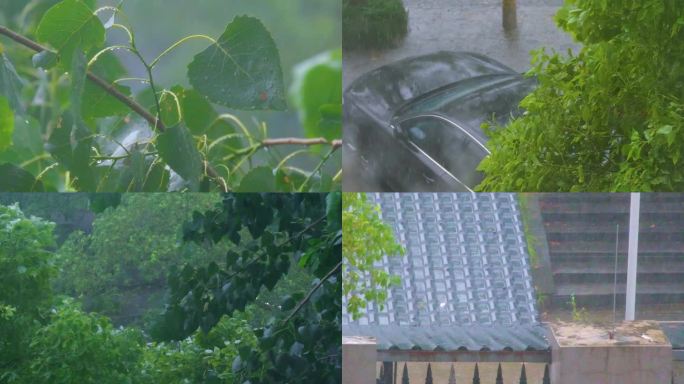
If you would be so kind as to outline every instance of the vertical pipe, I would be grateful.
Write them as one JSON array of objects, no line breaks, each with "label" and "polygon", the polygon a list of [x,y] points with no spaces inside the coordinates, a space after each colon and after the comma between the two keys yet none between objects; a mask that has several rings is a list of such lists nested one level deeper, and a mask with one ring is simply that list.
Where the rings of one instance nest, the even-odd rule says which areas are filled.
[{"label": "vertical pipe", "polygon": [[612,332],[610,335],[610,339],[613,339],[615,333],[616,325],[616,307],[617,285],[617,280],[618,258],[619,234],[619,224],[617,224],[616,227],[615,253],[614,264],[614,274],[613,297],[613,326]]},{"label": "vertical pipe", "polygon": [[640,193],[631,193],[630,196],[629,234],[628,255],[626,297],[625,320],[632,322],[635,318],[636,288],[637,272],[638,245],[639,227],[640,203]]},{"label": "vertical pipe", "polygon": [[502,24],[505,31],[511,31],[517,27],[517,19],[516,0],[502,0]]}]

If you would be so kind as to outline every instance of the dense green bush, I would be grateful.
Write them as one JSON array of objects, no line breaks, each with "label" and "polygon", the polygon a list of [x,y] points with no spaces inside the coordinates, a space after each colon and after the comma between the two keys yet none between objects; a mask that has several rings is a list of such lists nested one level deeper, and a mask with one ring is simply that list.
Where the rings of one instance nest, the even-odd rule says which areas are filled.
[{"label": "dense green bush", "polygon": [[68,299],[54,310],[49,323],[36,332],[30,346],[32,352],[30,365],[26,371],[24,382],[38,384],[71,384],[75,383],[92,384],[110,384],[133,383],[138,374],[143,342],[142,333],[132,329],[114,329],[107,318],[94,314],[85,314],[72,300]]},{"label": "dense green bush", "polygon": [[408,14],[401,0],[344,0],[343,7],[343,49],[368,48],[386,48],[394,46],[396,42],[405,36],[408,31]]},{"label": "dense green bush", "polygon": [[[182,242],[182,224],[192,217],[193,210],[208,209],[220,200],[220,194],[137,194],[124,195],[120,205],[114,209],[109,209],[98,215],[93,224],[91,235],[80,232],[73,232],[57,253],[57,263],[61,271],[55,282],[57,291],[77,297],[83,295],[87,309],[107,314],[124,323],[135,320],[156,294],[158,302],[164,290],[167,268],[172,265],[205,263],[209,261],[222,259],[227,246],[220,244],[209,249],[200,245]],[[134,304],[135,313],[128,312],[121,306],[124,296],[130,298],[134,294],[142,300]]]},{"label": "dense green bush", "polygon": [[530,73],[539,80],[539,87],[521,102],[527,113],[502,129],[488,129],[491,139],[488,145],[493,153],[479,165],[487,176],[478,189],[490,191],[681,191],[684,187],[684,168],[681,163],[684,152],[684,11],[684,1],[636,0],[624,1],[568,0],[555,18],[560,26],[584,45],[580,53],[564,55],[539,51],[534,56]]},{"label": "dense green bush", "polygon": [[145,350],[141,378],[143,382],[176,384],[191,383],[226,383],[239,382],[232,372],[232,361],[238,354],[238,347],[256,348],[257,340],[248,323],[244,320],[236,318],[224,317],[209,333],[205,334],[201,331],[197,331],[194,335],[178,342],[152,344]]},{"label": "dense green bush", "polygon": [[19,209],[18,205],[6,206],[0,205],[0,383],[11,380],[16,376],[28,353],[28,341],[32,330],[40,325],[41,316],[51,303],[52,295],[49,279],[56,272],[51,259],[54,242],[52,235],[53,224],[34,217],[28,217]]}]

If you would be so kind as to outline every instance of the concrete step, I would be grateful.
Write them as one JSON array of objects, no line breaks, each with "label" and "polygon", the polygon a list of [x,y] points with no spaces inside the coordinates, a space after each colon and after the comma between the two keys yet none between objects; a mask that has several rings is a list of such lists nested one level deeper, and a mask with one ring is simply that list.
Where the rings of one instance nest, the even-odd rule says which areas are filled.
[{"label": "concrete step", "polygon": [[[552,271],[554,275],[558,275],[562,274],[569,275],[601,275],[608,274],[612,276],[614,272],[614,264],[609,259],[604,262],[596,262],[592,263],[590,268],[587,268],[587,264],[574,262],[561,262],[555,263],[552,267]],[[678,263],[639,263],[638,270],[639,275],[654,274],[672,275],[684,274],[684,260]],[[618,274],[626,274],[627,266],[627,262],[626,258],[618,258]]]}]

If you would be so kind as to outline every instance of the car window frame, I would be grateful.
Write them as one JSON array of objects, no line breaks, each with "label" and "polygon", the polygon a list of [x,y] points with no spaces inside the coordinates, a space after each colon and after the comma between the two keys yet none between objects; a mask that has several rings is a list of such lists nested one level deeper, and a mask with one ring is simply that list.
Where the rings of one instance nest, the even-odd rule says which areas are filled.
[{"label": "car window frame", "polygon": [[485,156],[489,156],[492,152],[481,141],[470,132],[462,126],[446,117],[433,113],[424,113],[395,120],[391,125],[397,130],[412,147],[418,151],[442,171],[459,184],[466,188],[470,192],[474,192],[473,189],[453,174],[426,152],[411,139],[407,131],[401,126],[405,123],[411,120],[426,119],[436,119],[446,123],[458,129],[485,151]]}]

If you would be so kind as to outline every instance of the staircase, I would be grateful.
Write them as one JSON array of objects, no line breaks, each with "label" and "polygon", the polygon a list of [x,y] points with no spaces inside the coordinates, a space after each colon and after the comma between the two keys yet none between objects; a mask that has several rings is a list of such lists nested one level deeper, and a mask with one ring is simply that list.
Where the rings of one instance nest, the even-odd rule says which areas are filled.
[{"label": "staircase", "polygon": [[[554,289],[551,305],[565,307],[573,294],[578,305],[591,308],[608,308],[612,306],[616,225],[620,225],[617,278],[618,303],[624,303],[627,261],[629,209],[630,201],[629,194],[608,194],[570,193],[566,194],[541,194],[538,200],[547,239]],[[641,194],[641,207],[637,288],[637,305],[652,304],[668,304],[684,303],[684,194],[647,194]]]}]

